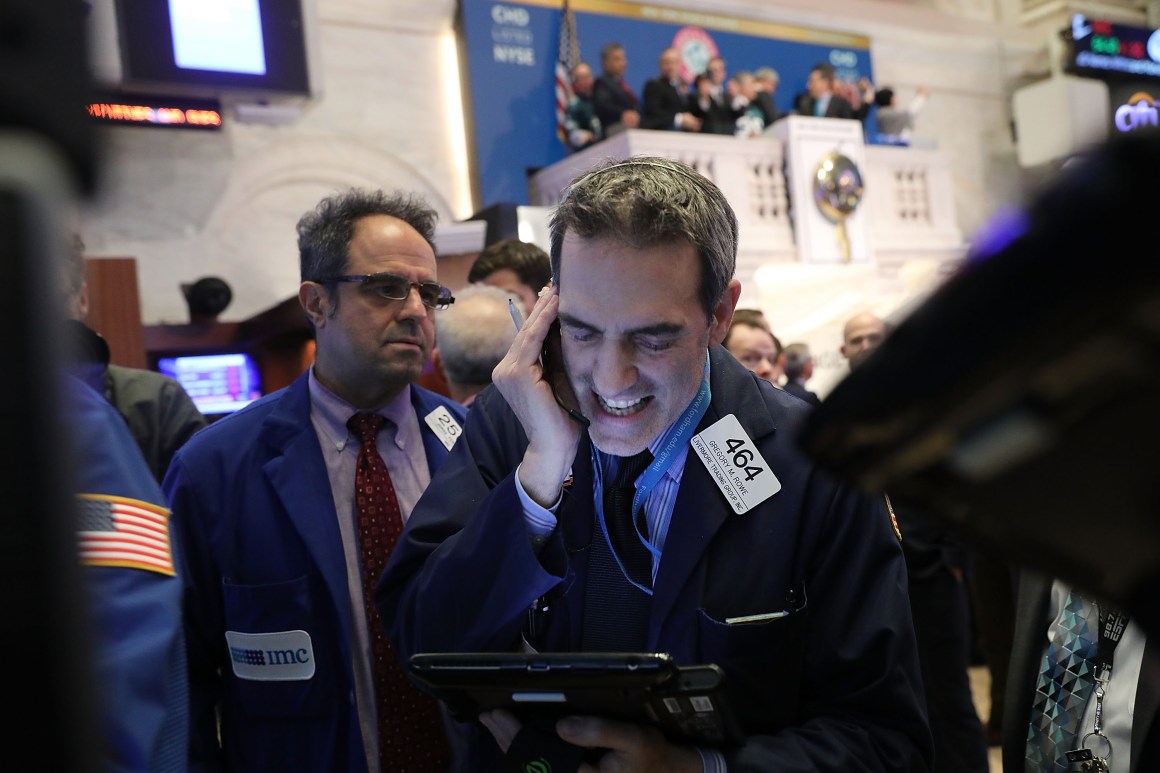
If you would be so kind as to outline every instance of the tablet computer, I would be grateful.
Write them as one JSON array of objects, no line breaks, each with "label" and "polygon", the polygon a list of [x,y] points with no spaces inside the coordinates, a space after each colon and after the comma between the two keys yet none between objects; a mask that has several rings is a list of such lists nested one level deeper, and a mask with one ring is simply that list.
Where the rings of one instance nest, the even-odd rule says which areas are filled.
[{"label": "tablet computer", "polygon": [[412,656],[408,664],[412,675],[443,702],[458,720],[475,720],[481,712],[499,708],[510,711],[524,722],[550,729],[561,716],[592,715],[656,725],[672,741],[718,747],[741,742],[742,735],[727,704],[723,687],[723,672],[715,665],[678,666],[667,653],[423,653]]}]

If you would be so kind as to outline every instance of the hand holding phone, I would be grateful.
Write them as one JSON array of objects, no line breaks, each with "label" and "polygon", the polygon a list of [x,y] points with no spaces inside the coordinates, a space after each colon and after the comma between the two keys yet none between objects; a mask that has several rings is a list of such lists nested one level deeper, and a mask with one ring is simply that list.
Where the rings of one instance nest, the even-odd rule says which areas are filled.
[{"label": "hand holding phone", "polygon": [[552,322],[544,342],[541,355],[541,364],[545,380],[549,383],[558,405],[576,421],[586,428],[591,422],[580,412],[578,400],[573,389],[564,366],[561,337],[560,323],[558,319]]},{"label": "hand holding phone", "polygon": [[542,294],[513,341],[509,351],[493,371],[493,384],[506,401],[525,431],[528,442],[519,470],[519,480],[529,498],[545,507],[557,501],[576,454],[583,427],[588,423],[578,408],[563,365],[559,327],[554,323],[559,304],[559,297],[553,290]]},{"label": "hand holding phone", "polygon": [[[560,322],[557,318],[551,324],[543,343],[540,360],[544,380],[548,382],[557,403],[572,418],[586,428],[590,423],[580,410],[578,400],[568,378],[563,362]],[[522,328],[522,318],[515,306],[513,300],[509,298],[509,312],[518,333]]]}]

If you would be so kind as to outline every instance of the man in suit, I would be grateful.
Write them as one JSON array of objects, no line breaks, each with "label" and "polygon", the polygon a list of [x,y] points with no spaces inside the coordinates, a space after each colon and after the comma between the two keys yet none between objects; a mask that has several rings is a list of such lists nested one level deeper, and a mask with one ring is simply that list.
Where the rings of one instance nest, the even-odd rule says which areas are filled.
[{"label": "man in suit", "polygon": [[440,315],[437,321],[438,344],[432,358],[445,375],[452,398],[465,407],[469,407],[479,392],[490,384],[492,371],[505,355],[517,330],[512,314],[522,322],[523,312],[511,299],[510,294],[498,288],[484,284],[475,284],[459,290],[455,304]]},{"label": "man in suit", "polygon": [[729,330],[722,344],[745,367],[774,386],[780,389],[780,378],[782,374],[782,349],[780,341],[764,322],[764,316],[759,318],[743,316],[742,312],[755,310],[736,309]]},{"label": "man in suit", "polygon": [[83,242],[78,235],[73,235],[71,248],[60,268],[68,316],[76,322],[69,325],[69,354],[78,376],[113,405],[124,420],[158,483],[162,480],[174,454],[195,433],[208,423],[184,388],[175,380],[158,372],[109,364],[111,353],[105,338],[85,324],[90,311]]},{"label": "man in suit", "polygon": [[606,137],[626,129],[634,129],[640,126],[640,107],[638,98],[625,79],[628,63],[624,47],[620,43],[610,42],[601,48],[602,73],[593,86],[593,97],[596,113]]},{"label": "man in suit", "polygon": [[843,342],[840,347],[840,352],[847,361],[851,370],[862,364],[882,342],[886,335],[886,325],[884,320],[873,313],[865,312],[850,318],[845,324],[843,330]]},{"label": "man in suit", "polygon": [[870,104],[864,103],[856,109],[846,98],[834,92],[835,70],[829,63],[819,63],[812,68],[808,76],[806,92],[798,97],[795,111],[801,115],[820,117],[864,120],[869,111]]},{"label": "man in suit", "polygon": [[773,67],[760,67],[754,73],[756,79],[759,94],[758,99],[764,107],[765,111],[771,116],[767,122],[767,126],[783,118],[788,114],[777,108],[774,100],[780,81],[780,75]]},{"label": "man in suit", "polygon": [[594,78],[590,66],[584,62],[579,62],[572,69],[571,74],[572,96],[566,110],[565,126],[569,147],[573,150],[580,150],[597,142],[603,138],[603,132],[593,100]]},{"label": "man in suit", "polygon": [[[1008,675],[1004,719],[1003,770],[1031,773],[1052,773],[1069,771],[1066,752],[1086,747],[1107,760],[1109,773],[1134,773],[1151,770],[1160,747],[1160,736],[1155,726],[1160,699],[1160,655],[1154,642],[1129,618],[1109,657],[1111,665],[1102,700],[1094,698],[1096,687],[1089,671],[1092,662],[1103,660],[1107,646],[1100,634],[1113,609],[1065,583],[1024,570],[1020,577],[1013,649]],[[1072,696],[1065,710],[1055,710],[1059,694],[1067,697],[1073,686],[1083,681],[1086,674],[1089,681],[1085,695]],[[1049,720],[1045,713],[1066,720],[1055,735],[1038,732]],[[1074,648],[1067,640],[1069,631],[1081,631],[1081,627],[1092,634]],[[1094,734],[1097,703],[1101,703],[1101,736]],[[1055,652],[1070,652],[1071,665],[1056,662]]]},{"label": "man in suit", "polygon": [[660,75],[646,83],[643,93],[643,111],[641,121],[641,128],[661,130],[701,131],[701,120],[688,111],[687,84],[681,79],[681,60],[679,52],[673,48],[666,48],[661,54],[659,61]]},{"label": "man in suit", "polygon": [[[987,745],[983,728],[974,704],[969,678],[971,634],[970,597],[967,582],[969,554],[964,544],[940,522],[914,506],[894,502],[892,509],[905,539],[902,544],[908,572],[908,590],[935,752],[935,764],[940,773],[988,773]],[[869,312],[855,315],[845,325],[841,352],[848,360],[851,370],[859,368],[886,338],[886,322],[881,318]],[[981,618],[995,614],[995,610],[979,609]]]},{"label": "man in suit", "polygon": [[390,544],[459,434],[463,411],[457,404],[413,385],[427,363],[434,343],[434,313],[454,300],[437,280],[433,238],[436,213],[420,200],[404,194],[352,190],[326,198],[298,221],[301,282],[298,300],[315,330],[316,363],[293,384],[210,426],[176,455],[164,484],[186,552],[186,590],[192,714],[191,761],[193,770],[270,771],[440,771],[446,767],[449,745],[438,705],[410,686],[388,647],[364,586],[377,580],[375,546]]},{"label": "man in suit", "polygon": [[765,128],[780,117],[769,94],[760,89],[755,75],[748,71],[739,71],[732,79],[735,84],[736,94],[733,98],[732,105],[738,116],[735,122],[735,134],[740,137],[753,137],[760,136]]},{"label": "man in suit", "polygon": [[782,369],[786,378],[785,391],[813,406],[819,405],[821,401],[815,393],[807,389],[806,382],[813,376],[814,361],[808,345],[799,342],[790,344],[785,349],[782,356]]},{"label": "man in suit", "polygon": [[[737,246],[736,216],[718,188],[688,165],[655,156],[609,161],[572,182],[553,216],[550,239],[555,285],[540,300],[494,375],[494,387],[478,396],[465,434],[423,498],[382,580],[377,599],[400,655],[436,651],[665,651],[681,664],[715,663],[724,670],[727,697],[746,737],[739,747],[698,747],[667,740],[654,728],[598,717],[564,717],[551,732],[522,727],[517,717],[499,710],[482,717],[501,749],[522,749],[529,734],[605,752],[598,769],[626,771],[849,771],[928,771],[930,752],[900,546],[883,502],[842,487],[800,454],[794,438],[807,412],[805,406],[749,372],[721,347],[742,287],[733,277]],[[539,355],[557,320],[563,357],[555,394]],[[471,770],[488,770],[500,750],[479,728]],[[559,407],[574,400],[583,422]],[[731,481],[746,481],[743,495]]]}]

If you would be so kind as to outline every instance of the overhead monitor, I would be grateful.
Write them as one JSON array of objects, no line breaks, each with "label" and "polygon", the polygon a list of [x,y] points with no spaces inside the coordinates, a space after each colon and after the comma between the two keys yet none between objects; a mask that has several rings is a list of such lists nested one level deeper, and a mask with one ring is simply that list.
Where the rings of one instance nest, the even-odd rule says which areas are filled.
[{"label": "overhead monitor", "polygon": [[1088,18],[1082,14],[1074,14],[1070,29],[1064,30],[1063,37],[1070,48],[1064,68],[1074,74],[1102,78],[1160,78],[1160,29],[1141,27]]},{"label": "overhead monitor", "polygon": [[245,353],[227,353],[223,354],[183,356],[162,358],[158,362],[158,370],[179,382],[192,399],[199,411],[205,416],[218,416],[234,412],[248,405],[262,395],[260,376],[254,360]]},{"label": "overhead monitor", "polygon": [[176,95],[258,101],[302,100],[317,95],[318,89],[315,23],[312,4],[307,0],[92,0],[90,18],[94,71],[98,84],[110,90],[151,93],[159,96]]}]

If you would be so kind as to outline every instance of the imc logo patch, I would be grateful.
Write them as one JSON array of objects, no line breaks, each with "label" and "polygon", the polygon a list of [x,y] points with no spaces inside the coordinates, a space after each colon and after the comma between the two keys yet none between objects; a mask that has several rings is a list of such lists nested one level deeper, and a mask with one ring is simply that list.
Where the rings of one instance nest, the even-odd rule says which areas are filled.
[{"label": "imc logo patch", "polygon": [[237,678],[260,681],[282,681],[305,680],[312,678],[315,672],[315,665],[311,639],[307,632],[300,630],[282,632],[260,633],[246,633],[231,631],[225,633],[233,672]]}]

